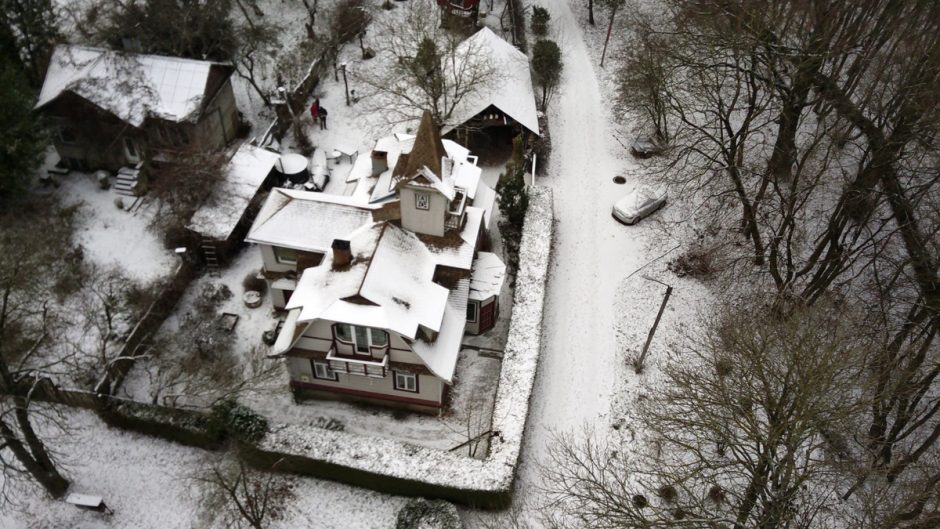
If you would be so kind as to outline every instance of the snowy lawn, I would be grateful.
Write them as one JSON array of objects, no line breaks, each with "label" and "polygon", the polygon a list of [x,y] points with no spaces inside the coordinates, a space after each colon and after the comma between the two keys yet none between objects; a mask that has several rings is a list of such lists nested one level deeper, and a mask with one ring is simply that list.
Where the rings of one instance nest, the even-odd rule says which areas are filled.
[{"label": "snowy lawn", "polygon": [[[177,265],[177,259],[171,250],[164,248],[158,233],[150,229],[154,205],[145,202],[143,206],[131,212],[127,210],[134,202],[134,197],[120,196],[112,190],[101,190],[92,175],[78,172],[72,172],[60,179],[61,185],[55,192],[65,206],[79,204],[79,217],[76,227],[75,242],[82,246],[84,257],[105,268],[116,267],[134,280],[145,284],[169,276]],[[121,199],[126,209],[119,209],[115,204],[115,199]]]},{"label": "snowy lawn", "polygon": [[[81,510],[64,502],[50,499],[34,487],[17,485],[13,492],[17,505],[0,509],[0,527],[8,529],[59,528],[82,529],[186,529],[191,528],[222,529],[215,512],[205,512],[200,502],[202,486],[191,479],[218,458],[217,454],[111,428],[106,425],[91,412],[77,409],[67,409],[68,436],[44,428],[49,445],[57,450],[66,475],[73,483],[70,492],[99,495],[114,512],[113,516]],[[361,490],[331,482],[292,477],[294,497],[284,519],[270,525],[272,529],[285,529],[305,526],[329,529],[369,529],[394,526],[394,518],[406,499]],[[0,486],[13,484],[4,484],[0,475]]]}]

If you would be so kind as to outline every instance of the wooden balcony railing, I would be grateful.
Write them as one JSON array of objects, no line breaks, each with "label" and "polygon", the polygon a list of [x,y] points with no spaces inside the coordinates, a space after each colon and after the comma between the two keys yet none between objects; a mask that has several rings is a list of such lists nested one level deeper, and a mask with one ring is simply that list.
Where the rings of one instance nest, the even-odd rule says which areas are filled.
[{"label": "wooden balcony railing", "polygon": [[378,360],[373,358],[368,360],[344,357],[336,354],[336,348],[331,348],[326,358],[330,365],[331,370],[335,372],[377,378],[384,378],[387,374],[389,356],[387,352]]}]

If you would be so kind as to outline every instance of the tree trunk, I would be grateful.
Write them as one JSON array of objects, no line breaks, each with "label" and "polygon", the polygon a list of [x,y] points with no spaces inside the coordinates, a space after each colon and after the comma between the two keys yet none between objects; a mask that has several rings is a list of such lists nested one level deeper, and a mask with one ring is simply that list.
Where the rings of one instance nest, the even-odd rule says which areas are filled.
[{"label": "tree trunk", "polygon": [[0,435],[6,445],[31,476],[54,498],[61,498],[69,488],[69,482],[61,476],[50,459],[42,443],[35,434],[32,429],[25,410],[21,410],[17,403],[16,418],[28,445],[28,449],[7,424],[0,419]]},{"label": "tree trunk", "polygon": [[588,4],[589,16],[589,24],[593,26],[595,25],[594,13],[593,9],[594,5],[594,0],[589,0]]}]

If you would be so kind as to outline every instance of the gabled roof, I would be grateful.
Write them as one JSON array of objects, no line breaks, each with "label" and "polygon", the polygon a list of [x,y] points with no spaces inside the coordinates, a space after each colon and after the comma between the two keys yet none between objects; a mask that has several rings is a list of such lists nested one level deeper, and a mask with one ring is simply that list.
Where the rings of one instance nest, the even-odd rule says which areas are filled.
[{"label": "gabled roof", "polygon": [[419,326],[439,332],[449,290],[433,282],[436,262],[425,246],[415,235],[388,222],[379,222],[364,226],[349,236],[353,260],[350,266],[334,270],[330,254],[320,266],[305,270],[286,308],[290,309],[301,308],[298,323],[326,320],[391,330],[413,341],[418,334]]},{"label": "gabled roof", "polygon": [[191,218],[188,228],[206,238],[217,240],[226,240],[239,222],[250,203],[280,157],[278,154],[246,143],[240,147],[227,165],[225,178],[214,191],[206,203]]},{"label": "gabled roof", "polygon": [[281,188],[274,188],[256,218],[246,238],[247,242],[266,244],[306,251],[315,251],[324,253],[329,250],[334,239],[344,236],[363,225],[372,221],[372,211],[380,206],[366,203],[360,199],[324,193],[292,190]]},{"label": "gabled roof", "polygon": [[174,122],[190,120],[199,114],[205,94],[212,66],[221,67],[221,63],[169,57],[119,52],[104,49],[65,45],[60,45],[54,50],[36,107],[43,107],[65,92],[72,92],[134,126],[140,126],[147,117],[156,117]]},{"label": "gabled roof", "polygon": [[528,59],[526,55],[497,35],[490,28],[485,27],[458,45],[456,52],[462,56],[480,57],[472,60],[486,60],[496,68],[498,81],[490,83],[477,92],[466,98],[455,108],[443,130],[445,134],[476,116],[492,105],[534,133],[539,134],[538,118]]}]

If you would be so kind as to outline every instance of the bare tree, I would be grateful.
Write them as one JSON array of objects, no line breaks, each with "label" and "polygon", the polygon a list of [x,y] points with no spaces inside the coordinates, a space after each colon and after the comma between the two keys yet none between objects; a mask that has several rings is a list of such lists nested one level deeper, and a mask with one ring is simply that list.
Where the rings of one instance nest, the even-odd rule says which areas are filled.
[{"label": "bare tree", "polygon": [[441,27],[439,7],[430,0],[419,0],[403,8],[406,12],[400,21],[388,17],[377,23],[375,31],[387,37],[376,43],[378,55],[385,55],[385,60],[371,63],[371,68],[351,72],[359,84],[367,87],[362,100],[369,111],[381,112],[391,124],[418,120],[424,111],[428,111],[439,127],[449,122],[455,109],[481,91],[491,87],[497,82],[498,66],[487,51],[475,40],[461,41],[461,36]]},{"label": "bare tree", "polygon": [[649,527],[712,526],[777,528],[826,526],[828,509],[838,505],[838,466],[846,455],[842,433],[850,430],[865,408],[855,395],[864,374],[862,359],[867,343],[829,307],[804,310],[785,315],[774,312],[770,302],[766,307],[748,304],[724,310],[700,332],[688,338],[674,360],[664,367],[665,378],[639,406],[638,417],[650,452],[634,457],[621,453],[615,438],[589,434],[580,440],[564,434],[555,441],[549,461],[543,464],[551,493],[574,522],[593,527]]},{"label": "bare tree", "polygon": [[206,508],[207,515],[216,520],[221,519],[227,527],[250,527],[254,529],[264,529],[274,522],[284,518],[294,497],[293,484],[291,479],[274,471],[264,472],[247,467],[240,459],[227,458],[209,467],[203,474],[192,477],[195,481],[205,486],[203,504]]},{"label": "bare tree", "polygon": [[40,413],[32,401],[32,392],[44,375],[64,361],[61,357],[45,355],[58,339],[58,313],[54,286],[58,281],[70,279],[70,253],[71,217],[68,213],[56,214],[57,204],[31,203],[8,209],[0,217],[4,229],[0,231],[0,393],[4,394],[0,399],[0,471],[9,477],[26,475],[39,484],[52,496],[59,497],[67,490],[69,483],[61,474],[49,450],[38,434],[33,423],[34,415]]}]

